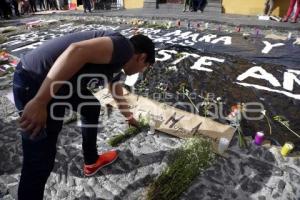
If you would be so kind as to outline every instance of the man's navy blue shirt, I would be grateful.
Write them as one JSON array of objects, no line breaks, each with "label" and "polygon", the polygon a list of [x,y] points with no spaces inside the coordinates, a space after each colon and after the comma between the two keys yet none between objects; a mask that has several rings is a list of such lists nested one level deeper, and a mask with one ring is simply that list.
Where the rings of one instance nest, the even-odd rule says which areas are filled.
[{"label": "man's navy blue shirt", "polygon": [[[71,78],[70,82],[76,85],[78,76],[85,74],[95,74],[95,78],[98,74],[105,75],[109,82],[113,80],[114,74],[119,73],[125,63],[127,63],[134,53],[133,47],[128,39],[123,36],[119,33],[112,31],[107,31],[97,30],[95,31],[88,31],[73,33],[57,38],[51,40],[46,42],[37,48],[29,52],[21,57],[21,61],[24,69],[32,74],[34,78],[37,83],[41,84],[54,63],[59,56],[73,43],[91,39],[99,37],[110,37],[113,43],[113,51],[112,58],[109,64],[95,64],[87,63]],[[90,81],[92,77],[90,77],[81,82],[81,87],[86,87],[86,84]]]}]

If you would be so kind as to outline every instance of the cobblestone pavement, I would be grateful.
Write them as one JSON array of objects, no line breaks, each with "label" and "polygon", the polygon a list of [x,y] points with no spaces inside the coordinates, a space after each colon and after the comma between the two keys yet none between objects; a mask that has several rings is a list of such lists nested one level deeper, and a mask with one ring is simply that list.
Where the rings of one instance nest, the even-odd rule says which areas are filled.
[{"label": "cobblestone pavement", "polygon": [[[117,148],[120,152],[120,157],[114,164],[103,169],[93,177],[88,178],[84,177],[82,171],[83,159],[81,149],[81,135],[77,123],[65,125],[58,141],[55,167],[47,183],[45,191],[45,199],[53,200],[70,199],[143,199],[149,183],[157,177],[167,165],[168,156],[173,149],[180,147],[182,140],[160,133],[153,135],[143,132],[122,144]],[[295,157],[283,158],[276,147],[269,149],[253,145],[247,150],[240,150],[235,137],[226,155],[217,159],[216,163],[197,177],[188,190],[182,195],[181,200],[200,199],[284,199],[300,200],[300,159]],[[1,131],[0,144],[0,199],[10,200],[16,198],[22,158],[21,145],[16,120],[16,113],[11,103],[1,95],[1,104],[0,111],[1,115],[0,122]],[[102,113],[97,143],[99,152],[112,149],[106,142],[108,138],[125,129],[127,125],[118,111],[113,111],[109,119]]]}]

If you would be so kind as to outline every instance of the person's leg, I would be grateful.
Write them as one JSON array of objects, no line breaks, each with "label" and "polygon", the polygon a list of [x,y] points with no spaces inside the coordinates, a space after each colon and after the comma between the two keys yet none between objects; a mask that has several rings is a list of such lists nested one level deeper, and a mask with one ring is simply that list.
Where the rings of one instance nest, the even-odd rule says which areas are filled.
[{"label": "person's leg", "polygon": [[[44,189],[45,185],[50,174],[54,166],[55,157],[56,153],[56,146],[57,138],[62,126],[62,121],[55,121],[50,119],[50,116],[48,116],[49,120],[47,122],[47,127],[45,130],[47,136],[37,141],[32,140],[26,137],[26,136],[22,138],[23,156],[23,164],[19,186],[18,193],[19,200],[38,199],[43,199]],[[57,116],[62,114],[62,109],[55,111]]]},{"label": "person's leg", "polygon": [[189,3],[190,0],[185,0],[184,3],[184,7],[183,12],[187,11],[186,10],[186,7]]},{"label": "person's leg", "polygon": [[87,0],[88,2],[87,1],[88,5],[88,8],[89,12],[92,12],[92,5],[91,0]]},{"label": "person's leg", "polygon": [[190,6],[189,4],[190,8],[189,7],[190,11],[193,11],[194,9],[194,1],[196,0],[190,0]]},{"label": "person's leg", "polygon": [[84,5],[85,9],[84,7],[85,11],[88,10],[90,13],[91,11],[91,5],[90,0],[84,0]]},{"label": "person's leg", "polygon": [[[43,200],[44,188],[47,180],[52,170],[53,169],[56,151],[56,144],[57,138],[62,126],[62,121],[53,120],[48,109],[48,114],[46,127],[40,133],[40,134],[33,139],[30,138],[28,133],[21,131],[22,137],[23,159],[23,163],[19,185],[18,192],[18,199],[23,200],[34,199],[39,200]],[[21,64],[19,64],[14,74],[13,87],[14,98],[16,107],[20,111],[20,115],[26,104],[34,97],[38,90],[38,86],[26,71],[22,69]],[[64,109],[56,108],[53,113],[57,116],[62,117],[64,114]]]},{"label": "person's leg", "polygon": [[264,11],[264,15],[268,15],[267,14],[269,11],[270,4],[269,6],[270,0],[266,0],[265,3]]},{"label": "person's leg", "polygon": [[208,3],[207,0],[203,0],[201,6],[200,5],[200,10],[203,12]]},{"label": "person's leg", "polygon": [[96,146],[98,127],[100,111],[100,104],[98,101],[98,105],[88,106],[84,106],[81,111],[81,119],[82,125],[81,129],[82,133],[82,146],[84,158],[84,163],[88,165],[95,163],[98,158],[97,145]]},{"label": "person's leg", "polygon": [[40,2],[40,10],[45,10],[46,8],[44,1],[45,0],[39,0]]},{"label": "person's leg", "polygon": [[269,8],[267,14],[269,16],[270,16],[274,8],[275,0],[269,0]]},{"label": "person's leg", "polygon": [[193,0],[193,7],[192,5],[193,9],[192,9],[195,13],[197,10],[198,4],[198,0]]},{"label": "person's leg", "polygon": [[43,0],[41,0],[42,4],[43,10],[47,10],[46,9],[45,1]]},{"label": "person's leg", "polygon": [[33,3],[34,11],[37,12],[36,3],[36,2],[37,1],[33,0]]},{"label": "person's leg", "polygon": [[58,7],[56,0],[51,0],[52,6],[53,9],[58,10],[59,10]]},{"label": "person's leg", "polygon": [[11,14],[10,10],[11,11],[9,4],[5,1],[3,1],[3,11],[4,17],[5,19],[9,19],[9,17]]},{"label": "person's leg", "polygon": [[72,105],[74,110],[75,106],[78,113],[79,112],[81,116],[82,128],[81,126],[82,136],[82,146],[84,158],[84,174],[87,176],[91,176],[95,174],[103,167],[110,164],[116,160],[118,156],[117,151],[113,150],[101,153],[99,156],[97,150],[97,144],[96,146],[97,141],[98,123],[100,112],[100,103],[89,91],[85,90],[86,91],[82,91],[84,95],[92,97],[90,99],[80,98],[76,95],[72,98]]},{"label": "person's leg", "polygon": [[290,3],[289,8],[286,15],[283,20],[285,22],[289,21],[288,20],[288,19],[292,13],[294,8],[294,6],[296,2],[296,0],[290,0]]},{"label": "person's leg", "polygon": [[296,12],[292,21],[294,23],[296,23],[300,13],[300,0],[297,0],[297,8]]},{"label": "person's leg", "polygon": [[51,5],[50,0],[46,0],[46,10],[50,10],[51,6],[50,8]]},{"label": "person's leg", "polygon": [[82,0],[83,8],[84,8],[84,12],[86,12],[87,8],[86,0]]},{"label": "person's leg", "polygon": [[29,0],[30,8],[31,8],[31,12],[35,13],[33,12],[35,12],[34,5],[34,0]]},{"label": "person's leg", "polygon": [[20,12],[19,12],[17,0],[13,0],[12,3],[14,7],[15,14],[16,16],[20,16]]},{"label": "person's leg", "polygon": [[198,0],[198,2],[196,3],[198,3],[196,11],[197,10],[201,10],[202,12],[201,7],[203,3],[203,0]]},{"label": "person's leg", "polygon": [[40,11],[42,11],[42,0],[39,0]]},{"label": "person's leg", "polygon": [[100,111],[101,106],[99,101],[93,96],[92,96],[90,92],[86,90],[82,90],[82,94],[89,97],[91,99],[87,99],[81,98],[77,95],[73,95],[71,99],[70,100],[71,105],[72,103],[73,110],[78,112],[81,116],[81,122],[82,142],[82,146],[84,158],[84,163],[87,165],[93,164],[98,158],[97,146],[96,144],[97,138],[98,126]]}]

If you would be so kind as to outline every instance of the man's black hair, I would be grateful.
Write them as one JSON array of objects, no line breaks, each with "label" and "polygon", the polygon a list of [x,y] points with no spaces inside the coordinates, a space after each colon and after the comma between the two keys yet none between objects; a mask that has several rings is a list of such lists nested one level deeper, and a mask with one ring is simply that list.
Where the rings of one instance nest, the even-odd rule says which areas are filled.
[{"label": "man's black hair", "polygon": [[152,64],[155,62],[155,46],[152,40],[146,36],[141,34],[138,34],[131,37],[130,40],[134,47],[135,53],[145,53],[147,56],[145,62]]}]

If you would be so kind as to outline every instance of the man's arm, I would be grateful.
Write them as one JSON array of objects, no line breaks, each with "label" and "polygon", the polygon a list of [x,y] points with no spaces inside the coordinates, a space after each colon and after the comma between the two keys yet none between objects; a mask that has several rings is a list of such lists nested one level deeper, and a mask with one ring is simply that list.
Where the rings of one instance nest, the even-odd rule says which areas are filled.
[{"label": "man's arm", "polygon": [[137,126],[136,125],[138,124],[136,120],[133,117],[133,115],[131,111],[130,113],[129,105],[127,101],[124,96],[123,91],[122,84],[118,82],[114,83],[110,83],[109,85],[109,89],[112,95],[112,96],[116,102],[119,109],[122,114],[127,120],[129,123],[129,124]]},{"label": "man's arm", "polygon": [[39,133],[40,129],[44,127],[46,123],[47,117],[47,105],[52,98],[52,94],[55,94],[62,85],[56,81],[67,81],[77,73],[86,63],[103,64],[109,63],[111,61],[113,49],[113,44],[111,39],[107,37],[102,37],[71,44],[58,58],[48,73],[39,90],[34,98],[26,104],[22,115],[20,121],[20,125],[22,129],[28,132],[32,133],[31,137],[35,137]]}]

